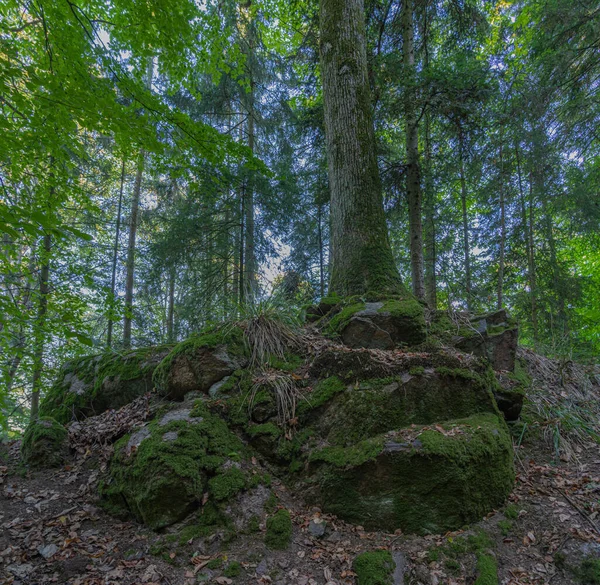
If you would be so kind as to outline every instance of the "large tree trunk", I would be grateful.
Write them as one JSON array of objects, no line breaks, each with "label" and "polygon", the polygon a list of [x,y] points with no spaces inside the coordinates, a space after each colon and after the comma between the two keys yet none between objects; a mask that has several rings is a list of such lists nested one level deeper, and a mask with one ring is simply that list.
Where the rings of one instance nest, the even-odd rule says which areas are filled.
[{"label": "large tree trunk", "polygon": [[[128,249],[126,271],[125,308],[124,325],[123,344],[126,349],[131,346],[133,307],[133,299],[134,277],[135,261],[136,241],[138,221],[138,215],[142,181],[145,162],[145,152],[142,148],[139,153],[137,169],[132,196],[129,232]],[[151,89],[153,73],[153,60],[151,57],[148,62],[147,75],[147,86]]]},{"label": "large tree trunk", "polygon": [[[245,201],[244,205],[245,219],[245,264],[244,279],[245,297],[247,302],[253,302],[257,292],[257,270],[255,252],[255,232],[254,209],[254,189],[252,175],[249,178],[245,191]],[[250,82],[251,88],[248,98],[249,102],[247,123],[248,137],[248,148],[254,153],[255,141],[254,116],[254,82],[251,78]]]},{"label": "large tree trunk", "polygon": [[464,159],[464,137],[460,124],[458,128],[459,146],[459,150],[461,194],[462,221],[463,227],[463,249],[464,255],[465,285],[466,301],[468,310],[471,310],[472,302],[472,291],[471,270],[470,253],[469,230],[468,212],[467,203],[467,192]]},{"label": "large tree trunk", "polygon": [[[437,309],[436,249],[435,200],[432,172],[431,129],[431,113],[428,106],[425,113],[424,160],[424,233],[423,241],[424,265],[425,297],[430,309]],[[429,52],[428,48],[429,32],[429,15],[428,10],[429,6],[426,2],[423,23],[423,37],[424,67],[426,71],[429,66]]]},{"label": "large tree trunk", "polygon": [[[118,205],[114,247],[113,251],[111,283],[111,302],[114,306],[115,298],[116,274],[118,255],[118,249],[120,233],[121,216],[125,174],[126,166],[125,159],[123,159],[122,164]],[[108,348],[110,348],[112,344],[113,318],[112,306],[109,314],[107,330],[107,339],[106,343]]]},{"label": "large tree trunk", "polygon": [[413,11],[413,0],[404,0],[403,17],[403,59],[406,78],[406,87],[404,108],[405,112],[406,153],[407,159],[407,196],[409,215],[410,249],[412,284],[413,292],[418,299],[425,299],[423,247],[422,212],[422,199],[420,181],[420,172],[418,134],[418,124],[415,105],[415,85],[416,79],[414,49]]},{"label": "large tree trunk", "polygon": [[498,277],[497,300],[497,307],[499,311],[503,306],[503,289],[504,283],[505,261],[506,233],[506,214],[505,205],[504,182],[503,157],[503,149],[501,144],[500,149],[500,156],[499,160],[500,164],[499,192],[500,218],[500,247],[499,256]]},{"label": "large tree trunk", "polygon": [[331,263],[330,292],[345,296],[365,293],[369,291],[391,294],[405,293],[392,253],[386,225],[377,160],[367,69],[364,8],[363,0],[320,0],[320,51],[329,178],[331,197]]},{"label": "large tree trunk", "polygon": [[30,415],[32,421],[38,418],[40,390],[44,365],[44,349],[45,333],[44,329],[47,314],[49,289],[50,262],[52,243],[52,235],[46,234],[43,239],[43,248],[41,254],[41,260],[38,311],[35,327],[35,337],[34,358],[32,380],[31,411]]}]

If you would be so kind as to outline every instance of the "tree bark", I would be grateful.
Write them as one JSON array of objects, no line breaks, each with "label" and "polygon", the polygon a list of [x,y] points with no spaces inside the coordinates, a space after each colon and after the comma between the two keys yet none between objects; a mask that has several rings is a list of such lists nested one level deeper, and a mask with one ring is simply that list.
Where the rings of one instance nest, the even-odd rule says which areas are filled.
[{"label": "tree bark", "polygon": [[324,267],[324,252],[323,248],[322,225],[322,205],[318,203],[317,209],[318,231],[319,260],[319,278],[320,294],[321,298],[325,296]]},{"label": "tree bark", "polygon": [[363,294],[369,291],[391,294],[402,294],[406,292],[395,264],[389,240],[385,217],[377,159],[367,68],[364,7],[363,0],[320,0],[320,54],[324,101],[324,112],[331,204],[330,292],[343,296]]},{"label": "tree bark", "polygon": [[505,264],[506,227],[505,206],[504,181],[503,164],[503,149],[501,143],[499,156],[500,168],[499,195],[500,217],[500,228],[501,232],[500,237],[500,247],[499,256],[498,277],[497,300],[497,309],[499,310],[503,308],[503,291]]},{"label": "tree bark", "polygon": [[[136,176],[132,196],[127,259],[126,272],[125,306],[123,344],[126,349],[131,346],[132,327],[133,307],[133,296],[135,261],[136,241],[138,222],[139,205],[141,192],[141,187],[145,162],[145,152],[142,148],[139,153]],[[148,62],[147,77],[147,87],[151,88],[153,73],[153,60],[151,57]]]},{"label": "tree bark", "polygon": [[462,219],[463,229],[463,247],[465,275],[465,287],[467,308],[470,312],[472,305],[472,293],[471,270],[470,254],[469,229],[467,203],[467,192],[464,159],[464,138],[461,125],[458,126],[460,172],[461,194]]},{"label": "tree bark", "polygon": [[412,288],[416,298],[425,299],[423,245],[422,212],[422,198],[420,182],[420,174],[418,124],[415,105],[415,88],[416,78],[414,48],[413,10],[413,0],[404,0],[403,17],[403,60],[406,79],[406,89],[404,102],[407,167],[407,197],[409,213],[410,250],[411,264]]},{"label": "tree bark", "polygon": [[42,379],[42,374],[44,366],[44,347],[45,335],[44,328],[46,321],[48,304],[50,268],[50,262],[52,243],[52,238],[50,234],[45,234],[43,240],[43,245],[41,257],[40,277],[38,311],[37,315],[36,324],[33,371],[32,378],[31,413],[30,411],[31,420],[38,419],[40,391]]},{"label": "tree bark", "polygon": [[167,343],[173,343],[175,339],[174,332],[174,310],[175,288],[176,269],[174,264],[170,269],[169,276],[168,308],[167,309]]},{"label": "tree bark", "polygon": [[[430,108],[426,107],[425,116],[424,159],[424,228],[423,241],[425,292],[425,299],[431,309],[437,309],[436,249],[435,202],[434,188],[432,174],[431,131],[431,115]],[[429,32],[429,24],[428,3],[426,3],[423,24],[424,70],[429,68],[429,52],[428,48]]]},{"label": "tree bark", "polygon": [[[126,166],[125,159],[123,159],[121,172],[119,198],[118,203],[116,228],[112,262],[111,289],[111,302],[114,306],[115,298],[116,274],[118,255],[118,249],[120,233],[120,229],[123,193],[124,188],[125,170]],[[112,344],[113,318],[112,307],[109,316],[107,330],[107,339],[106,343],[108,348],[110,348]]]}]

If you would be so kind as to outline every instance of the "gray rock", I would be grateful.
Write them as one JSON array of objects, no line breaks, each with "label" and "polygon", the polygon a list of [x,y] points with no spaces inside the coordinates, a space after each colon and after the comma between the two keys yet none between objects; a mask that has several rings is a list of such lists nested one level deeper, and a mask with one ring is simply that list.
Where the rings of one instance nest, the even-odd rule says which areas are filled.
[{"label": "gray rock", "polygon": [[50,543],[52,544],[43,545],[37,548],[40,555],[44,557],[45,559],[49,559],[57,553],[59,549],[57,545]]},{"label": "gray rock", "polygon": [[218,382],[217,382],[210,387],[208,391],[209,395],[214,398],[219,392],[220,388],[232,377],[228,375]]},{"label": "gray rock", "polygon": [[194,418],[190,416],[191,409],[182,409],[178,410],[175,410],[168,412],[161,418],[159,422],[159,426],[165,426],[170,423],[174,421],[184,421],[192,423],[201,422],[202,418]]},{"label": "gray rock", "polygon": [[324,536],[326,531],[326,527],[327,525],[325,521],[320,518],[315,518],[310,521],[308,528],[308,531],[313,537],[320,538]]},{"label": "gray rock", "polygon": [[6,568],[8,572],[18,578],[24,578],[31,573],[34,569],[33,565],[26,563],[16,563],[7,566]]},{"label": "gray rock", "polygon": [[256,573],[258,576],[262,576],[268,574],[269,570],[268,564],[266,559],[262,559],[256,568]]},{"label": "gray rock", "polygon": [[178,432],[176,431],[171,431],[166,433],[162,436],[162,440],[165,442],[174,442],[178,437]]},{"label": "gray rock", "polygon": [[142,428],[132,433],[126,446],[125,451],[127,455],[130,455],[133,450],[138,448],[141,443],[151,435],[150,430],[146,427],[142,427]]},{"label": "gray rock", "polygon": [[407,564],[406,559],[403,553],[399,551],[395,551],[392,553],[392,557],[395,563],[395,569],[393,575],[393,581],[394,585],[404,585],[404,577],[406,570],[406,566]]}]

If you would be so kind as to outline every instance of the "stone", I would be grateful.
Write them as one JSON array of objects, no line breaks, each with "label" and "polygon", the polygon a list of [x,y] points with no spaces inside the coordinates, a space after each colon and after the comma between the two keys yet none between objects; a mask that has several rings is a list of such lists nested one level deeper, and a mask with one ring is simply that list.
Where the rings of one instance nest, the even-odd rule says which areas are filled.
[{"label": "stone", "polygon": [[30,423],[25,431],[21,446],[21,455],[24,462],[35,467],[56,467],[61,465],[65,460],[68,454],[68,432],[64,426],[51,417],[42,417]]},{"label": "stone", "polygon": [[223,385],[216,387],[214,386],[247,364],[243,339],[243,334],[239,328],[235,327],[228,331],[220,331],[210,332],[190,338],[178,344],[162,361],[156,369],[153,376],[153,381],[159,394],[171,400],[182,401],[188,393],[197,391],[207,395],[212,391],[214,395]]},{"label": "stone", "polygon": [[40,555],[46,559],[49,559],[57,553],[59,549],[57,545],[50,543],[52,544],[42,545],[37,549]]},{"label": "stone", "polygon": [[514,372],[518,337],[518,325],[510,320],[504,309],[482,317],[476,317],[472,319],[472,329],[462,327],[460,335],[456,336],[454,343],[460,349],[488,360],[494,370]]},{"label": "stone", "polygon": [[108,352],[99,355],[82,357],[67,363],[63,366],[57,380],[45,394],[40,404],[40,416],[52,417],[62,424],[100,414],[110,409],[118,409],[153,389],[152,377],[155,368],[170,350],[164,347],[134,349],[122,353]]},{"label": "stone", "polygon": [[[471,522],[478,520],[503,503],[512,489],[514,478],[512,443],[505,423],[496,414],[488,413],[440,425],[389,433],[344,447],[326,447],[311,453],[309,471],[312,475],[312,489],[307,492],[308,502],[318,502],[326,512],[332,513],[349,522],[362,525],[369,530],[402,531],[421,533],[437,533],[458,529]],[[413,443],[410,448],[398,450],[385,448],[390,441],[394,443]]]},{"label": "stone", "polygon": [[[106,477],[99,487],[103,507],[112,513],[121,517],[134,517],[153,529],[161,529],[182,520],[201,505],[214,507],[233,498],[246,487],[247,477],[238,461],[228,464],[233,456],[242,460],[245,450],[241,441],[227,426],[222,419],[210,413],[200,401],[193,410],[180,409],[169,412],[131,435],[124,436],[116,444]],[[220,516],[214,513],[215,523]]]},{"label": "stone", "polygon": [[325,535],[327,523],[321,518],[317,517],[318,518],[313,518],[310,522],[308,526],[308,531],[313,537],[317,538],[321,538]]},{"label": "stone", "polygon": [[400,300],[396,298],[383,301],[352,305],[344,309],[331,320],[345,345],[354,348],[364,348],[389,350],[401,345],[413,346],[422,343],[426,338],[426,332],[423,307],[414,299]]},{"label": "stone", "polygon": [[259,563],[256,568],[256,575],[261,576],[267,575],[269,573],[269,569],[268,564],[266,559],[262,559]]}]

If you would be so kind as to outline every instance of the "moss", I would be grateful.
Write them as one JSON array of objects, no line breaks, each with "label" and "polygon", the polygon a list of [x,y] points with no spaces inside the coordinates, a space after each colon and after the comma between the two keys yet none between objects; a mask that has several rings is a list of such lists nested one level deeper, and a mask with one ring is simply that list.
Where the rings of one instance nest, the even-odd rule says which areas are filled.
[{"label": "moss", "polygon": [[600,559],[596,558],[589,558],[584,560],[579,568],[576,572],[576,577],[580,580],[582,584],[589,585],[600,585]]},{"label": "moss", "polygon": [[356,557],[353,563],[353,571],[356,572],[358,585],[392,585],[395,566],[391,553],[386,550],[376,550],[362,553]]},{"label": "moss", "polygon": [[496,560],[490,555],[481,553],[477,555],[477,571],[478,575],[474,584],[475,585],[498,585],[498,573]]},{"label": "moss", "polygon": [[217,501],[227,500],[245,488],[247,483],[246,476],[238,467],[232,467],[231,468],[210,479],[208,483],[210,492]]},{"label": "moss", "polygon": [[484,376],[466,369],[439,368],[437,374],[418,376],[405,383],[404,377],[374,379],[349,389],[337,399],[335,408],[329,409],[322,422],[322,428],[329,429],[327,440],[334,445],[347,446],[386,431],[396,430],[414,424],[429,424],[446,420],[459,419],[481,412],[499,413],[490,388],[491,381]]},{"label": "moss", "polygon": [[265,544],[272,550],[283,550],[288,548],[290,544],[292,536],[292,523],[290,515],[288,511],[284,509],[279,509],[274,515],[269,517],[266,524]]},{"label": "moss", "polygon": [[318,382],[314,389],[310,393],[305,396],[306,400],[300,403],[297,409],[299,414],[303,414],[315,409],[316,409],[325,404],[336,395],[345,390],[346,386],[337,376],[331,376]]},{"label": "moss", "polygon": [[52,417],[64,424],[75,418],[80,418],[99,414],[108,409],[121,407],[143,394],[152,390],[152,374],[160,358],[168,351],[171,346],[160,346],[130,350],[120,353],[110,352],[80,358],[64,365],[58,379],[43,397],[40,406],[40,415]]},{"label": "moss", "polygon": [[276,496],[272,493],[271,493],[269,497],[266,501],[264,505],[264,510],[269,514],[271,514],[275,512],[277,505],[278,501]]},{"label": "moss", "polygon": [[[121,516],[132,515],[152,528],[161,528],[182,519],[200,504],[206,491],[213,500],[222,500],[243,488],[241,472],[234,467],[222,472],[222,466],[229,460],[240,458],[245,452],[242,443],[228,428],[225,422],[216,416],[208,414],[195,421],[173,421],[161,427],[156,420],[148,426],[148,435],[129,456],[126,449],[131,435],[124,436],[115,446],[115,452],[107,476],[99,486],[103,504],[111,513]],[[176,435],[174,440],[164,440],[164,435],[171,432]]]},{"label": "moss", "polygon": [[383,439],[378,437],[373,439],[368,439],[350,447],[326,447],[312,452],[309,456],[309,462],[324,462],[341,469],[359,466],[368,461],[376,458],[381,452],[384,443]]},{"label": "moss", "polygon": [[365,309],[366,305],[364,301],[353,302],[349,303],[346,300],[346,303],[340,311],[334,315],[328,323],[324,331],[326,334],[335,335],[340,333],[350,321],[355,314]]},{"label": "moss", "polygon": [[219,557],[209,561],[206,566],[207,569],[213,570],[217,570],[222,568],[224,564],[224,559],[220,557]]},{"label": "moss", "polygon": [[413,366],[409,371],[410,375],[415,376],[419,376],[424,374],[426,369],[422,366]]},{"label": "moss", "polygon": [[64,426],[54,419],[50,417],[41,417],[29,424],[24,434],[21,446],[21,455],[24,462],[32,466],[43,467],[53,467],[63,464],[67,448],[68,436],[68,431]]},{"label": "moss", "polygon": [[519,508],[514,504],[508,504],[505,509],[504,512],[505,517],[508,519],[514,520],[518,518],[519,514]]},{"label": "moss", "polygon": [[508,536],[508,535],[511,531],[513,527],[513,522],[510,520],[500,520],[498,523],[498,527],[500,531],[503,536]]},{"label": "moss", "polygon": [[230,578],[236,578],[241,574],[242,568],[241,564],[237,561],[232,561],[228,563],[223,572],[223,576]]},{"label": "moss", "polygon": [[446,568],[450,573],[455,575],[459,574],[459,573],[461,569],[461,563],[454,559],[447,559],[444,564]]},{"label": "moss", "polygon": [[268,359],[268,365],[275,369],[286,371],[294,371],[300,367],[304,362],[304,358],[299,355],[287,352],[286,351],[284,358],[282,359],[276,356],[271,355]]},{"label": "moss", "polygon": [[372,529],[392,531],[399,528],[407,532],[432,533],[454,530],[483,517],[493,509],[501,505],[510,492],[514,481],[512,445],[503,421],[491,413],[445,423],[442,431],[425,427],[410,429],[410,439],[389,434],[369,439],[348,447],[329,447],[313,452],[310,457],[313,484],[317,487],[322,508],[346,520]]},{"label": "moss", "polygon": [[250,437],[254,437],[263,436],[267,435],[273,439],[278,439],[282,434],[282,429],[273,423],[266,423],[262,424],[257,424],[249,425],[246,429],[246,431]]}]

